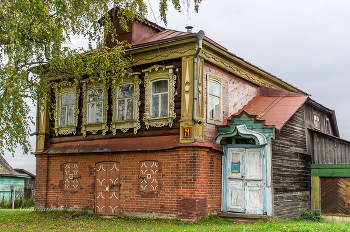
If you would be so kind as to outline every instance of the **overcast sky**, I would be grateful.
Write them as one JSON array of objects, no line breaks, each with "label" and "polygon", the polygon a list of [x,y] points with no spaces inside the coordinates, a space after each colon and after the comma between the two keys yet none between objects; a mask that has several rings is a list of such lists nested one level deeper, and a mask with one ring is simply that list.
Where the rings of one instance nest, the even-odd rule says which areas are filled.
[{"label": "overcast sky", "polygon": [[[160,23],[157,0],[151,0],[152,8],[155,14],[154,18],[150,7],[148,19],[170,29],[185,31],[185,26],[192,25],[194,33],[203,30],[206,36],[223,46],[236,55],[311,95],[312,99],[329,108],[335,110],[341,138],[345,139],[350,141],[350,124],[347,118],[350,114],[350,63],[348,57],[350,53],[350,1],[342,0],[261,0],[205,0],[200,6],[198,15],[192,9],[188,15],[184,10],[181,14],[171,9],[168,13],[168,26]],[[20,149],[13,159],[8,153],[5,157],[13,168],[24,168],[31,172],[35,173],[35,159],[33,155],[23,156]],[[77,47],[83,43],[77,40],[72,41]],[[35,147],[35,140],[33,136],[32,141],[33,150]]]}]

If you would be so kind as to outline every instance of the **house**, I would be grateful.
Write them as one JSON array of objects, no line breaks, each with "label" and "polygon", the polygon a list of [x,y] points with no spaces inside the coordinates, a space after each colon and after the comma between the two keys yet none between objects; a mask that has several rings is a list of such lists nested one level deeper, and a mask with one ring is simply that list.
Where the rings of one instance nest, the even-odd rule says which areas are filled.
[{"label": "house", "polygon": [[[145,22],[128,22],[129,32],[124,32],[114,20],[119,39],[125,39],[133,46],[125,52],[133,57],[133,75],[114,85],[100,84],[93,87],[87,80],[81,83],[61,82],[52,93],[51,102],[41,104],[38,114],[36,157],[37,161],[36,194],[36,208],[86,209],[99,213],[111,215],[154,216],[194,220],[210,214],[219,214],[223,216],[241,215],[264,218],[269,217],[284,218],[299,217],[302,211],[311,209],[312,184],[311,165],[317,155],[313,146],[314,133],[321,133],[338,140],[339,134],[334,112],[310,99],[308,94],[238,57],[204,35],[203,30],[197,33],[176,31],[163,28],[145,19]],[[57,112],[53,118],[49,117],[50,112]],[[106,44],[113,46],[107,38]]]},{"label": "house", "polygon": [[35,178],[36,176],[30,172],[24,169],[13,169],[16,171],[21,174],[24,174],[28,176],[30,178],[26,178],[24,184],[24,198],[27,199],[34,199],[35,195]]},{"label": "house", "polygon": [[9,163],[5,160],[3,156],[0,155],[0,202],[1,200],[10,201],[12,198],[13,190],[15,190],[15,195],[19,195],[17,196],[23,195],[24,188],[25,184],[25,180],[29,178],[28,175],[20,173],[14,170]]}]

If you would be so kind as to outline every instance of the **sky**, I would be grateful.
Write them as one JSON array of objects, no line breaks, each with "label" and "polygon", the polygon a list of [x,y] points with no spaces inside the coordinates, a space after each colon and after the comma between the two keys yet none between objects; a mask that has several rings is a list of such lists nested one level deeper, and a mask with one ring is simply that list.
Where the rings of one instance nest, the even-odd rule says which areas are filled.
[{"label": "sky", "polygon": [[[204,31],[206,36],[228,49],[232,53],[311,95],[312,99],[328,108],[335,110],[339,130],[341,138],[350,141],[350,124],[347,117],[350,113],[350,61],[349,57],[350,51],[350,1],[342,0],[263,0],[205,0],[200,5],[198,14],[193,11],[193,4],[188,14],[184,9],[180,14],[169,6],[167,17],[168,24],[161,23],[158,11],[158,0],[150,0],[151,7],[147,8],[149,12],[147,19],[169,29],[181,31],[186,31],[185,26],[193,26],[193,32]],[[31,155],[22,155],[22,150],[18,148],[14,158],[6,152],[5,158],[13,168],[23,168],[35,174],[35,157]],[[72,39],[72,44],[78,47],[86,43],[79,39]],[[35,137],[31,137],[32,146],[35,150]],[[35,116],[35,105],[31,114]]]}]

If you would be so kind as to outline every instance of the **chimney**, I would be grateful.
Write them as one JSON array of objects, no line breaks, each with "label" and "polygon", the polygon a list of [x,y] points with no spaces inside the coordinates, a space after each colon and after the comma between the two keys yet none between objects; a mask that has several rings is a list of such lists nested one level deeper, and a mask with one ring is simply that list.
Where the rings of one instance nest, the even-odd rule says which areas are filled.
[{"label": "chimney", "polygon": [[186,26],[185,28],[187,29],[187,33],[192,33],[192,28],[194,27],[190,26]]}]

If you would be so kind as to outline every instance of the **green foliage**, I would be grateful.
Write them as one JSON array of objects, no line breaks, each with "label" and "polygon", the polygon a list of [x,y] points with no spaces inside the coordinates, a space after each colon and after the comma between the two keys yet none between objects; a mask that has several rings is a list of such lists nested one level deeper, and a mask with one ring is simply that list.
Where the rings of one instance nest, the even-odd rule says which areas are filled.
[{"label": "green foliage", "polygon": [[[34,199],[30,199],[16,198],[14,204],[14,208],[17,209],[28,209],[34,207],[35,201],[34,203]],[[3,198],[0,202],[0,209],[11,209],[12,207],[12,201],[8,200],[6,200]]]},{"label": "green foliage", "polygon": [[0,210],[0,228],[5,231],[167,231],[252,231],[350,231],[350,223],[338,223],[318,222],[303,220],[277,220],[259,221],[248,224],[240,224],[233,220],[222,219],[216,216],[210,216],[194,222],[189,222],[172,219],[146,218],[124,217],[117,217],[105,218],[98,214],[81,214],[77,217],[77,212],[64,212],[60,211],[40,212],[25,210]]},{"label": "green foliage", "polygon": [[[115,28],[111,22],[118,20],[122,27],[127,30],[127,20],[143,20],[147,11],[146,0],[88,0],[84,1],[78,0],[0,0],[0,148],[0,155],[6,149],[13,153],[19,144],[26,155],[31,148],[28,141],[31,123],[33,123],[33,119],[29,114],[29,105],[38,99],[49,100],[52,82],[50,80],[70,81],[74,78],[78,81],[88,77],[93,82],[100,82],[111,83],[130,75],[132,62],[131,57],[126,56],[124,52],[130,45],[117,40]],[[89,49],[71,47],[72,36],[83,37],[89,41]],[[167,0],[159,0],[162,21],[166,22]],[[182,3],[188,8],[190,2],[194,1],[196,11],[198,11],[198,4],[203,0],[186,0]],[[177,10],[181,10],[180,0],[171,0],[172,4]],[[115,46],[110,48],[103,43],[108,36]]]},{"label": "green foliage", "polygon": [[314,212],[308,211],[306,211],[302,212],[301,217],[301,219],[307,220],[319,222],[324,220],[323,219],[321,215],[321,211],[317,209],[315,209]]}]

